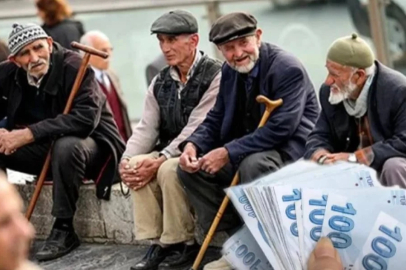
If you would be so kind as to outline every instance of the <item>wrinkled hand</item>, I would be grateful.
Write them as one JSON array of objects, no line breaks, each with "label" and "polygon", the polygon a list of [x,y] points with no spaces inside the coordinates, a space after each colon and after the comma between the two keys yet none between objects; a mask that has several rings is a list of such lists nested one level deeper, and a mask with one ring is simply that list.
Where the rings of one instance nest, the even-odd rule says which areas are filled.
[{"label": "wrinkled hand", "polygon": [[136,176],[134,168],[134,166],[132,167],[130,166],[129,161],[128,159],[123,159],[120,163],[119,168],[119,172],[121,180],[122,178],[123,183],[127,185],[129,188],[133,188],[133,183],[135,182]]},{"label": "wrinkled hand", "polygon": [[183,152],[180,157],[179,161],[179,165],[181,169],[189,173],[193,173],[199,170],[200,168],[199,163],[197,159],[197,152],[195,147],[192,143],[188,143],[185,147]]},{"label": "wrinkled hand", "polygon": [[34,138],[32,133],[30,129],[26,128],[25,129],[15,130],[14,130],[10,132],[2,129],[0,132],[0,153],[7,155],[14,153],[17,149],[34,141]]},{"label": "wrinkled hand", "polygon": [[215,174],[229,162],[229,157],[227,149],[223,147],[222,147],[211,151],[204,156],[199,160],[200,168],[204,171],[210,174]]},{"label": "wrinkled hand", "polygon": [[339,255],[337,251],[331,243],[330,239],[326,238],[321,238],[318,242],[315,248],[311,254],[308,263],[308,270],[342,270],[343,266]]},{"label": "wrinkled hand", "polygon": [[326,157],[327,157],[323,164],[332,164],[339,161],[348,161],[349,155],[349,153],[338,153],[334,154],[327,154]]},{"label": "wrinkled hand", "polygon": [[134,169],[135,173],[135,178],[136,186],[132,189],[136,191],[142,188],[148,184],[149,182],[155,178],[159,168],[166,159],[164,156],[160,156],[162,157],[156,159],[150,158],[145,159],[137,163]]}]

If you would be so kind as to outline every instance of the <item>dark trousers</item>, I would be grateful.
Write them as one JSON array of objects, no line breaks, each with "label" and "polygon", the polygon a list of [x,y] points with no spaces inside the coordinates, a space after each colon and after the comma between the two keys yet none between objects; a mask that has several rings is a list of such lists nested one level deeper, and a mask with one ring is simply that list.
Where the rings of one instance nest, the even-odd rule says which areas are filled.
[{"label": "dark trousers", "polygon": [[[67,136],[59,139],[55,142],[52,153],[51,164],[49,175],[53,181],[53,202],[52,215],[57,218],[72,218],[76,210],[76,205],[79,195],[79,187],[85,177],[94,179],[106,161],[108,153],[90,137],[83,139],[77,137]],[[3,170],[7,168],[13,170],[35,175],[39,175],[50,147],[50,142],[34,143],[25,146],[19,149],[13,154],[8,156],[0,154],[0,168]]]},{"label": "dark trousers", "polygon": [[[199,171],[192,174],[184,171],[178,167],[177,171],[179,179],[182,183],[193,207],[197,215],[198,222],[202,229],[207,233],[225,196],[224,189],[230,186],[235,173],[232,164],[227,164],[216,175],[211,175],[203,171]],[[239,167],[239,174],[240,184],[248,183],[261,177],[282,167],[287,158],[283,158],[281,154],[275,150],[271,150],[250,155],[243,160]],[[242,221],[238,213],[230,202],[225,212],[216,231],[225,231],[230,235],[241,226]]]}]

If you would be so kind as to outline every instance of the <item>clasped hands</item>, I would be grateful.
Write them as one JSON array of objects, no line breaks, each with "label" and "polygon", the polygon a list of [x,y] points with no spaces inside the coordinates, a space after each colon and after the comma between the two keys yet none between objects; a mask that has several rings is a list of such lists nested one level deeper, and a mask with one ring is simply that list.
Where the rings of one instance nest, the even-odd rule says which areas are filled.
[{"label": "clasped hands", "polygon": [[32,133],[31,130],[27,128],[23,129],[19,129],[10,131],[7,130],[2,128],[1,130],[0,128],[0,154],[10,155],[14,153],[15,151],[21,147],[34,141],[34,138]]},{"label": "clasped hands", "polygon": [[159,168],[164,161],[166,160],[165,156],[162,156],[158,158],[147,158],[138,162],[134,165],[130,164],[129,159],[123,159],[120,163],[119,170],[120,176],[123,182],[130,188],[135,191],[136,191],[144,187],[151,181],[155,178]]},{"label": "clasped hands", "polygon": [[215,174],[229,162],[229,157],[227,149],[223,147],[218,148],[211,151],[202,157],[197,160],[197,152],[196,148],[192,143],[188,143],[185,147],[183,152],[180,157],[179,164],[180,168],[185,171],[191,173],[197,172],[198,170],[202,170],[210,174]]}]

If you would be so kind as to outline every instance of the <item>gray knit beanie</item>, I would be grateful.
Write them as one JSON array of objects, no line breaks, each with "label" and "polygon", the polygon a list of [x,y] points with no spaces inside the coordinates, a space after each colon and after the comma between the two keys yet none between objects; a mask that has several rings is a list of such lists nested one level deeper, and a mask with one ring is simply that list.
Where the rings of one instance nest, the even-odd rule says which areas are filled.
[{"label": "gray knit beanie", "polygon": [[8,42],[8,46],[10,50],[11,55],[15,55],[25,46],[31,43],[36,40],[49,37],[44,30],[38,25],[31,23],[24,25],[15,23],[11,32],[9,36]]}]

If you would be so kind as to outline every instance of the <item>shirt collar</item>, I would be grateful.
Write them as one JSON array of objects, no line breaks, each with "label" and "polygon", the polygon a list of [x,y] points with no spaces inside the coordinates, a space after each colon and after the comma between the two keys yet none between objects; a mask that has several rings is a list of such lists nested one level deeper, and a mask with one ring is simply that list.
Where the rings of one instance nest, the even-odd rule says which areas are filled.
[{"label": "shirt collar", "polygon": [[[189,70],[186,77],[186,82],[192,77],[197,65],[203,56],[203,53],[197,49],[196,50],[195,57],[193,63],[189,69]],[[179,74],[177,69],[175,66],[171,66],[170,69],[170,74],[173,80],[180,82],[181,82]]]},{"label": "shirt collar", "polygon": [[95,74],[96,79],[100,82],[104,81],[103,80],[103,71],[92,66],[91,67],[93,70]]},{"label": "shirt collar", "polygon": [[45,76],[45,75],[41,77],[41,78],[37,80],[27,72],[27,76],[28,84],[37,88],[39,88],[43,79]]}]

